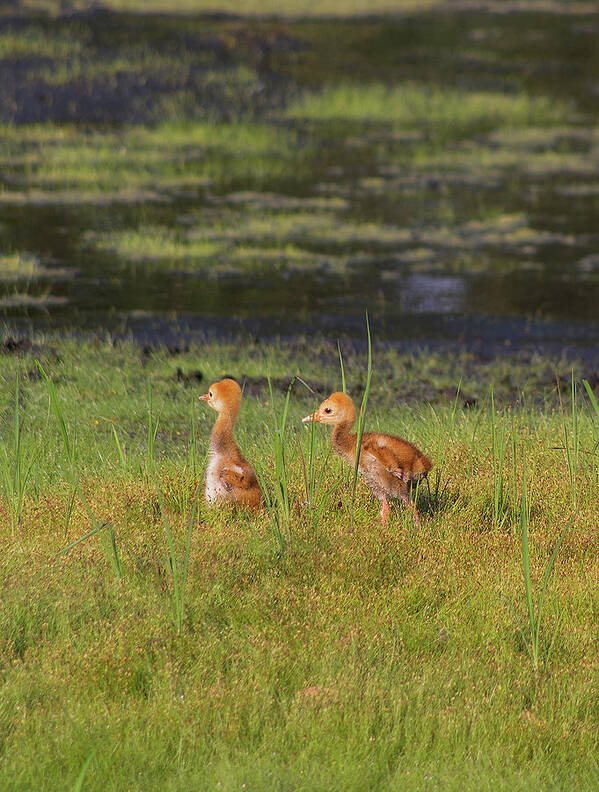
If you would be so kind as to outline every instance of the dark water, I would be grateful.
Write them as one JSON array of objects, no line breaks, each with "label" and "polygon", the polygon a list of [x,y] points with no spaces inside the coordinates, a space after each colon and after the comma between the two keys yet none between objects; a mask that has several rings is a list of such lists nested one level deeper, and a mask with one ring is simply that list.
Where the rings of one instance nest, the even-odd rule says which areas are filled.
[{"label": "dark water", "polygon": [[[289,23],[284,28],[285,45],[271,46],[267,37],[249,38],[242,53],[262,75],[265,87],[258,114],[285,105],[285,97],[332,80],[382,80],[394,85],[409,80],[469,90],[527,91],[573,102],[573,120],[562,136],[536,146],[588,157],[588,170],[531,172],[522,166],[498,169],[475,165],[462,179],[446,172],[416,173],[409,168],[410,140],[395,142],[369,127],[304,125],[307,137],[323,136],[313,173],[257,185],[250,179],[236,181],[167,203],[96,206],[75,203],[57,205],[1,205],[0,240],[6,250],[35,252],[43,262],[75,273],[27,287],[63,300],[42,308],[4,308],[4,319],[18,326],[104,328],[145,338],[175,336],[200,330],[222,333],[246,330],[260,337],[316,331],[361,334],[366,306],[380,334],[402,341],[435,344],[451,342],[492,350],[534,345],[547,349],[592,350],[596,342],[599,314],[599,159],[597,137],[593,130],[599,110],[599,16],[458,13],[415,16],[392,21]],[[236,272],[216,277],[179,272],[175,263],[145,276],[139,264],[133,266],[83,242],[89,230],[136,228],[141,223],[177,227],[191,210],[197,214],[220,194],[253,189],[290,196],[314,196],[324,181],[348,202],[343,221],[411,229],[412,239],[403,244],[337,242],[308,237],[302,244],[307,251],[350,259],[342,273],[264,269],[250,273]],[[134,18],[120,17],[120,45],[127,46],[128,36],[147,36],[149,46],[171,46],[170,39],[191,28],[184,18],[170,21],[155,43],[162,20],[148,16],[140,26]],[[517,231],[490,239],[467,225],[482,214],[523,216],[522,226],[535,234],[519,237]],[[111,95],[91,112],[73,85],[73,106],[83,121],[119,121],[120,103]],[[361,180],[384,175],[386,160],[394,146],[404,146],[405,178],[388,180],[375,192],[360,188]],[[78,25],[106,38],[116,27],[116,15],[79,18]],[[221,23],[214,19],[194,19],[191,31],[209,41]],[[434,237],[445,207],[457,237],[450,243]],[[472,130],[456,147],[483,142],[492,151],[488,129]],[[57,100],[48,120],[67,120]],[[416,266],[409,254],[424,248],[428,252]],[[9,295],[15,284],[0,285],[0,294]],[[360,146],[347,145],[353,134]]]}]

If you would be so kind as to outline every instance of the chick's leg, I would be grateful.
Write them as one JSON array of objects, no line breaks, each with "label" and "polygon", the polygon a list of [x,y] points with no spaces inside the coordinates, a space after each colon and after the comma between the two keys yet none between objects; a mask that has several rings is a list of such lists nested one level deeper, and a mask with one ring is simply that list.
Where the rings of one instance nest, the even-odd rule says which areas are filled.
[{"label": "chick's leg", "polygon": [[384,528],[385,526],[386,528],[390,509],[387,499],[384,496],[381,500],[381,506],[380,513],[381,521]]}]

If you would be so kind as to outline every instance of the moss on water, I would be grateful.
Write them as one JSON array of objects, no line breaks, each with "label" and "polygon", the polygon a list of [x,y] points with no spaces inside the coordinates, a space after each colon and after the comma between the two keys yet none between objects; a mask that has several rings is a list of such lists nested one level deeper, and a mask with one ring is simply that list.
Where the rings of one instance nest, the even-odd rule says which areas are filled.
[{"label": "moss on water", "polygon": [[409,82],[395,87],[379,83],[363,85],[353,84],[326,86],[319,92],[310,93],[289,106],[286,111],[288,117],[315,121],[342,120],[372,123],[388,122],[396,128],[424,130],[426,134],[436,134],[449,137],[473,131],[482,131],[499,127],[519,128],[532,126],[553,125],[565,122],[571,115],[571,109],[566,103],[557,103],[546,97],[534,97],[523,94],[504,94],[496,92],[463,91]]}]

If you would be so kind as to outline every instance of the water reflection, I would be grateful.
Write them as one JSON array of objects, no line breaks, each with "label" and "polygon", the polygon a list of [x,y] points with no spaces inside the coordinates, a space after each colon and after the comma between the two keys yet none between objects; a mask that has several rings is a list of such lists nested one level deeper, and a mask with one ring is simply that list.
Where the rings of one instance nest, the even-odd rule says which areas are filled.
[{"label": "water reflection", "polygon": [[[338,332],[360,332],[365,305],[389,335],[427,340],[471,331],[473,320],[482,336],[487,318],[488,335],[530,336],[532,320],[551,320],[555,339],[569,335],[565,325],[588,322],[582,335],[591,344],[599,306],[599,149],[593,124],[597,116],[596,67],[599,63],[595,40],[597,14],[576,20],[540,15],[433,14],[385,23],[292,23],[289,29],[312,44],[280,67],[282,76],[297,89],[322,82],[336,58],[336,78],[373,79],[383,71],[395,84],[408,79],[429,80],[432,85],[457,85],[516,91],[519,87],[560,98],[575,98],[578,111],[586,113],[585,124],[558,131],[536,130],[534,135],[478,134],[448,150],[416,130],[398,137],[384,124],[324,129],[313,172],[281,175],[260,186],[271,202],[260,204],[252,177],[225,184],[228,195],[203,187],[167,202],[142,201],[140,205],[33,202],[2,206],[0,237],[5,250],[32,252],[45,267],[60,269],[61,277],[0,282],[0,311],[5,319],[25,318],[41,325],[67,325],[150,328],[182,316],[189,327],[268,328],[277,333],[319,329]],[[225,206],[233,231],[242,223],[245,199],[255,212],[329,211],[324,197],[331,200],[331,223],[293,238],[275,240],[301,267],[266,261],[249,272],[236,262],[216,276],[208,270],[184,273],[180,261],[167,259],[149,270],[143,258],[136,264],[93,243],[94,235],[152,225],[184,234],[186,225],[201,227],[202,209],[217,223]],[[414,164],[424,144],[446,158],[445,165],[418,169]],[[305,139],[321,134],[315,125],[304,125]],[[189,157],[188,168],[201,170],[203,160]],[[544,323],[536,332],[540,339],[550,325]],[[258,245],[255,239],[230,244]]]}]

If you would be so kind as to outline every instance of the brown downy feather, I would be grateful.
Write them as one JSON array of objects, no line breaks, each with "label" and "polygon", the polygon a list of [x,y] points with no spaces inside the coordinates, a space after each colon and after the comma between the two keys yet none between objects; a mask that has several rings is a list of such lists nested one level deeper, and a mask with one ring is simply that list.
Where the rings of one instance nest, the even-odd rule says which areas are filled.
[{"label": "brown downy feather", "polygon": [[[381,503],[381,520],[386,524],[388,509],[387,498],[401,498],[413,511],[417,521],[418,513],[409,496],[409,487],[427,476],[433,462],[413,444],[399,437],[378,433],[365,433],[362,438],[358,470],[373,494]],[[350,431],[356,421],[356,410],[350,397],[342,393],[333,393],[313,414],[305,417],[303,422],[316,421],[330,424],[334,426],[331,440],[334,450],[351,464],[355,464],[357,436]]]},{"label": "brown downy feather", "polygon": [[218,412],[219,416],[213,428],[210,445],[210,453],[206,476],[206,501],[211,502],[228,501],[258,509],[261,504],[261,491],[255,474],[251,466],[241,453],[234,438],[233,429],[241,403],[241,390],[235,380],[225,379],[211,385],[208,393],[200,397]]}]

